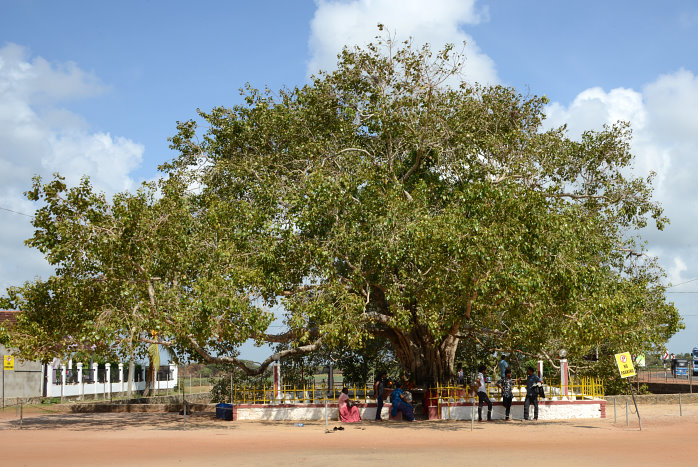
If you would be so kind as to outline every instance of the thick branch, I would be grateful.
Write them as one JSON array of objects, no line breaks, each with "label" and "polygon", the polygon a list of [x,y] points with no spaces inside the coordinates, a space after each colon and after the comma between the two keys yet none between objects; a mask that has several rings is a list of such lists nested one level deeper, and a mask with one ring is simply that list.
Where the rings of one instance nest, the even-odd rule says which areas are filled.
[{"label": "thick branch", "polygon": [[318,350],[322,344],[320,338],[313,343],[295,348],[282,351],[272,355],[262,362],[259,367],[255,368],[250,367],[243,361],[235,357],[225,356],[213,356],[198,344],[192,335],[187,336],[191,345],[199,356],[207,363],[233,364],[241,369],[249,376],[254,376],[262,374],[268,367],[273,362],[286,357],[294,355],[303,355]]}]

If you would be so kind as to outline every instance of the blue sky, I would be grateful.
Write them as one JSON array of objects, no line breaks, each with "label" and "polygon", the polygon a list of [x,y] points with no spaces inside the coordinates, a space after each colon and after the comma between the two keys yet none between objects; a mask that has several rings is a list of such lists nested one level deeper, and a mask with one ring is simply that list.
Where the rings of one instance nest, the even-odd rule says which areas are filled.
[{"label": "blue sky", "polygon": [[[0,207],[30,214],[33,207],[21,198],[35,172],[46,175],[58,169],[72,181],[88,173],[96,185],[110,193],[135,187],[140,181],[156,177],[156,166],[172,157],[166,139],[174,133],[176,121],[196,117],[196,110],[239,103],[238,89],[248,81],[255,86],[276,88],[303,84],[318,67],[331,67],[341,44],[364,43],[376,34],[375,23],[382,22],[401,39],[412,35],[417,42],[444,43],[466,41],[468,79],[514,86],[522,91],[549,96],[549,127],[569,122],[570,135],[620,119],[632,121],[638,173],[658,172],[656,196],[673,222],[665,233],[647,232],[648,249],[660,259],[673,285],[698,278],[698,250],[693,233],[698,214],[698,194],[694,188],[698,163],[698,3],[687,1],[664,2],[638,1],[537,2],[468,0],[398,1],[381,0],[325,1],[194,2],[172,1],[133,2],[22,1],[0,0]],[[0,232],[0,288],[16,284],[51,271],[39,256],[21,245],[31,232],[27,217],[0,209],[0,221],[7,228]],[[670,342],[669,349],[680,353],[698,345],[698,294],[674,292],[698,292],[698,281],[672,288],[669,298],[676,301],[688,327]],[[263,351],[250,351],[250,358],[260,359]]]}]

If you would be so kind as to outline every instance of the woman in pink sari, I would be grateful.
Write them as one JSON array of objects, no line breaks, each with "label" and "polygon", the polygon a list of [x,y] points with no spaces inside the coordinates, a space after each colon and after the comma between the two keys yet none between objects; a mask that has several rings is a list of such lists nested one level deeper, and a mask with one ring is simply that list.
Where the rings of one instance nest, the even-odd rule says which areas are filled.
[{"label": "woman in pink sari", "polygon": [[357,407],[353,405],[349,399],[348,394],[348,388],[343,388],[338,400],[339,408],[340,420],[345,423],[349,423],[360,422],[361,418]]}]

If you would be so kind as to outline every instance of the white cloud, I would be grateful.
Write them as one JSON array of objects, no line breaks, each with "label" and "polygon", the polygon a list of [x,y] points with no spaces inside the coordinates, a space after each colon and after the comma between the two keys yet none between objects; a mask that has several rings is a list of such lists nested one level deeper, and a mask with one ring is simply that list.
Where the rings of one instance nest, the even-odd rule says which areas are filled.
[{"label": "white cloud", "polygon": [[337,56],[344,46],[364,45],[370,42],[380,33],[377,28],[378,23],[384,24],[398,41],[407,40],[411,35],[418,44],[429,43],[436,51],[447,43],[454,43],[458,48],[465,40],[466,44],[465,50],[466,60],[464,74],[466,80],[489,84],[499,83],[494,61],[480,50],[472,37],[464,32],[461,27],[468,24],[477,24],[487,19],[487,10],[475,8],[475,0],[433,0],[428,2],[417,0],[355,0],[350,2],[318,0],[316,12],[311,22],[311,35],[309,41],[311,56],[308,66],[308,75],[316,73],[319,69],[330,70],[336,66]]},{"label": "white cloud", "polygon": [[675,257],[673,261],[673,265],[669,268],[668,273],[668,278],[670,283],[674,284],[678,284],[685,281],[687,279],[682,277],[682,273],[688,270],[688,268],[684,262],[680,257]]},{"label": "white cloud", "polygon": [[[32,204],[25,200],[23,194],[31,185],[31,177],[36,174],[49,178],[53,172],[59,172],[73,185],[84,175],[88,175],[96,188],[111,193],[135,187],[136,182],[128,174],[141,164],[144,147],[124,137],[114,137],[107,133],[92,132],[88,123],[80,116],[60,106],[65,102],[92,97],[104,92],[106,88],[96,76],[81,69],[74,63],[53,64],[40,57],[30,58],[26,49],[16,44],[10,44],[0,48],[0,207],[31,214],[33,210]],[[0,220],[5,228],[0,231],[0,242],[3,260],[0,270],[0,290],[11,284],[16,284],[39,275],[46,277],[49,269],[36,253],[23,246],[23,241],[33,233],[28,218],[2,210]]]},{"label": "white cloud", "polygon": [[656,172],[655,199],[661,203],[672,223],[662,233],[648,227],[642,236],[647,240],[651,253],[658,256],[668,275],[668,281],[675,283],[698,276],[698,243],[695,236],[696,224],[698,220],[698,194],[695,177],[698,171],[698,77],[689,71],[681,69],[673,73],[662,75],[639,91],[622,88],[605,91],[600,88],[591,88],[580,93],[570,105],[552,103],[548,109],[547,127],[555,127],[567,122],[570,136],[577,138],[584,129],[599,129],[604,123],[609,124],[619,120],[629,121],[633,130],[632,150],[636,157],[635,171],[636,175],[647,175],[651,169]]}]

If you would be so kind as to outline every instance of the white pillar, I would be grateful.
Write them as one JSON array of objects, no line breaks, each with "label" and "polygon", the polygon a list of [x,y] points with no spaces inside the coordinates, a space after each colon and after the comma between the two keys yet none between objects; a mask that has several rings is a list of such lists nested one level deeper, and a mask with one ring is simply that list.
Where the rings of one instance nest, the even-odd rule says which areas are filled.
[{"label": "white pillar", "polygon": [[167,388],[171,388],[175,385],[170,383],[173,381],[175,382],[177,381],[176,376],[175,364],[173,363],[169,363],[169,370],[170,376],[167,382]]},{"label": "white pillar", "polygon": [[63,397],[65,393],[66,375],[66,365],[62,364],[60,365],[61,375],[61,389],[60,394],[61,398]]},{"label": "white pillar", "polygon": [[153,388],[154,388],[156,392],[156,396],[158,394],[157,392],[159,389],[159,384],[158,375],[159,367],[155,367],[153,373],[153,379],[154,377],[153,384]]},{"label": "white pillar", "polygon": [[92,367],[92,373],[93,389],[92,393],[94,394],[98,394],[98,364],[93,362]]},{"label": "white pillar", "polygon": [[84,395],[83,371],[83,363],[78,362],[76,365],[77,366],[78,378],[79,391],[80,399],[83,399]]},{"label": "white pillar", "polygon": [[538,374],[539,378],[543,379],[543,360],[539,360],[538,363]]},{"label": "white pillar", "polygon": [[46,397],[53,397],[53,388],[54,386],[53,379],[55,376],[55,371],[52,364],[53,363],[45,364],[46,368],[46,391],[45,393]]},{"label": "white pillar", "polygon": [[569,396],[569,382],[568,363],[566,359],[560,359],[560,376],[561,392],[561,396]]},{"label": "white pillar", "polygon": [[274,398],[278,400],[282,397],[282,386],[281,369],[278,361],[273,364],[273,378],[274,394]]},{"label": "white pillar", "polygon": [[124,366],[123,362],[118,364],[119,378],[119,383],[120,381],[119,388],[119,392],[122,393],[124,392],[124,387],[123,374],[124,376],[123,370]]},{"label": "white pillar", "polygon": [[105,392],[109,394],[111,393],[111,387],[110,380],[111,382],[110,373],[110,363],[105,363]]}]

